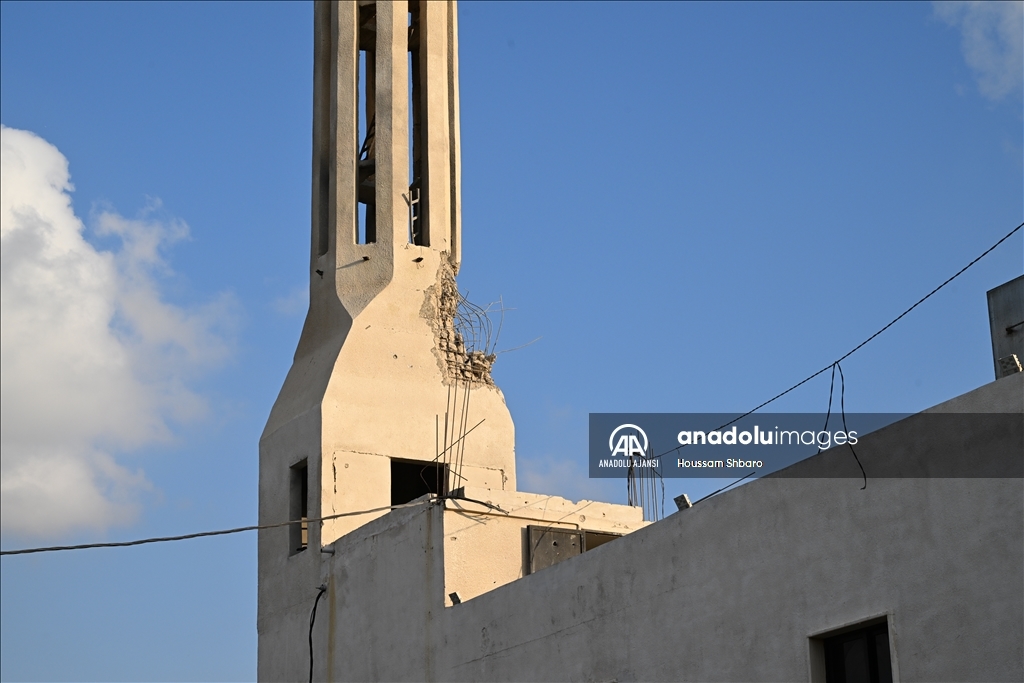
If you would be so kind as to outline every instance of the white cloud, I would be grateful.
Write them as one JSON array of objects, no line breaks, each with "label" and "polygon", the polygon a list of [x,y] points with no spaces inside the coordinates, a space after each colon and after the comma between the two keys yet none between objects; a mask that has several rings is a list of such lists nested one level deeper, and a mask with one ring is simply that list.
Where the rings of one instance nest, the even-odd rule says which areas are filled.
[{"label": "white cloud", "polygon": [[966,62],[974,72],[980,92],[993,101],[997,101],[1016,91],[1021,91],[1024,84],[1024,1],[966,2],[934,2],[935,14],[948,24],[960,28],[962,35],[962,49]]},{"label": "white cloud", "polygon": [[183,222],[152,219],[156,204],[132,221],[107,210],[96,216],[97,234],[120,238],[117,251],[98,250],[83,238],[84,225],[72,210],[67,159],[54,146],[30,132],[0,127],[0,399],[0,528],[23,535],[55,536],[80,528],[100,529],[131,522],[137,513],[139,494],[150,487],[143,473],[118,463],[114,454],[171,438],[170,424],[202,416],[206,408],[203,398],[186,386],[195,372],[225,358],[229,351],[226,332],[217,327],[231,318],[233,302],[228,296],[195,310],[171,305],[162,299],[157,276],[171,272],[159,253],[164,244],[187,237],[188,228]]}]

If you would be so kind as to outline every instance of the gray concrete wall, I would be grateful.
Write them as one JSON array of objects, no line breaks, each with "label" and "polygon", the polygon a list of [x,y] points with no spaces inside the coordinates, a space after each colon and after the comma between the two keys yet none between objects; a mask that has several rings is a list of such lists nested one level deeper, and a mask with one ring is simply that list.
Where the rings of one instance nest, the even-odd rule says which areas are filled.
[{"label": "gray concrete wall", "polygon": [[[320,575],[330,581],[315,627],[316,680],[667,680],[784,681],[812,680],[812,636],[880,616],[889,622],[895,681],[1018,681],[1024,679],[1024,488],[1021,478],[870,478],[864,491],[858,474],[849,478],[774,477],[754,481],[582,555],[452,607],[444,607],[442,509],[429,506],[396,511],[336,541],[334,556],[321,556]],[[260,677],[266,680],[306,679],[308,614],[317,590],[305,571],[304,584],[288,587],[294,604],[260,623]],[[870,476],[874,464],[917,455],[905,445],[921,442],[926,423],[919,414],[862,439],[858,452]],[[1024,413],[1024,375],[997,381],[932,410],[957,412],[992,411]],[[949,447],[968,451],[981,468],[1024,453],[1024,419],[1013,428],[968,434]],[[842,446],[793,466],[815,469],[831,458],[851,458]]]},{"label": "gray concrete wall", "polygon": [[1015,354],[1019,361],[1024,361],[1024,311],[1024,274],[987,292],[988,307],[995,373],[997,379],[1009,373],[1000,368],[999,359]]},{"label": "gray concrete wall", "polygon": [[[1024,512],[1021,479],[870,479],[864,491],[859,479],[776,478],[761,480],[705,502],[612,543],[451,610],[453,629],[460,634],[441,678],[469,680],[669,680],[776,681],[811,680],[809,636],[882,615],[889,619],[897,680],[938,681],[1022,681],[1024,629]],[[875,459],[899,456],[899,449],[921,437],[916,428],[921,421],[913,417],[863,441],[859,453],[869,473]],[[994,403],[1021,411],[1022,382],[1008,381],[991,384],[957,402],[962,409]],[[976,459],[1022,457],[1021,430],[1007,443],[1006,435],[968,435]],[[810,460],[806,467],[850,453],[841,447]]]}]

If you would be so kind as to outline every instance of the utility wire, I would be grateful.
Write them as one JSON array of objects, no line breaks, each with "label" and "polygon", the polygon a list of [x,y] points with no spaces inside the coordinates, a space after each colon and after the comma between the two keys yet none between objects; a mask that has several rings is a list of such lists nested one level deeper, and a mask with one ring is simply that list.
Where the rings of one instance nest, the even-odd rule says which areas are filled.
[{"label": "utility wire", "polygon": [[[845,378],[840,364],[837,360],[835,367],[839,370],[841,385],[841,410],[842,422],[844,431],[848,434],[849,430],[846,422],[845,405]],[[856,452],[851,443],[846,443],[852,453],[863,477],[863,485],[861,490],[865,490],[867,486],[867,477],[863,466]],[[834,384],[830,388],[830,396],[829,403],[831,408],[832,395]],[[829,415],[826,419],[826,424],[823,430],[827,428]]]},{"label": "utility wire", "polygon": [[[752,414],[818,376],[833,368],[887,330],[921,304],[958,277],[1024,227],[1022,222],[986,250],[895,318],[876,332],[839,358],[797,383],[743,414],[713,430],[718,431]],[[685,446],[680,445],[656,457],[661,457],[677,451]]]},{"label": "utility wire", "polygon": [[[116,542],[30,548],[15,550],[0,550],[0,556],[31,554],[37,553],[96,548],[127,547],[154,543],[176,541],[282,527],[307,522],[319,522],[343,517],[360,515],[421,505],[424,501],[336,514],[311,519],[291,521],[265,525],[255,525],[223,530],[211,531],[175,536],[150,538],[124,542]],[[750,415],[834,367],[891,327],[917,307],[962,274],[1024,227],[1022,222],[986,250],[883,327],[841,357],[747,412],[717,428],[716,432]],[[679,450],[682,445],[656,456],[660,457]],[[751,475],[747,475],[726,487],[731,487]],[[721,489],[697,501],[701,501],[725,489]]]},{"label": "utility wire", "polygon": [[313,656],[314,652],[313,647],[313,630],[316,614],[318,604],[321,598],[327,590],[325,583],[318,588],[318,592],[311,611],[309,626],[308,643],[309,641],[309,683],[313,683],[313,675],[314,661]]},{"label": "utility wire", "polygon": [[344,517],[361,515],[422,505],[433,500],[428,500],[358,511],[339,513],[316,518],[310,518],[272,524],[247,526],[230,529],[204,532],[175,536],[149,538],[122,542],[114,542],[33,548],[0,551],[0,555],[18,555],[69,550],[77,550],[95,548],[126,547],[155,543],[185,540],[204,537],[225,535],[256,530],[260,530],[284,527],[298,524],[320,522]]},{"label": "utility wire", "polygon": [[206,537],[232,534],[249,531],[277,528],[299,524],[327,521],[338,518],[413,507],[442,500],[467,500],[500,511],[507,515],[509,513],[498,506],[473,499],[444,496],[422,501],[418,501],[397,505],[380,507],[371,509],[334,514],[317,518],[310,518],[265,525],[255,525],[222,530],[210,531],[176,536],[148,538],[130,541],[44,547],[0,551],[0,555],[18,555],[69,550],[78,550],[96,548],[127,547],[155,543],[185,540]]}]

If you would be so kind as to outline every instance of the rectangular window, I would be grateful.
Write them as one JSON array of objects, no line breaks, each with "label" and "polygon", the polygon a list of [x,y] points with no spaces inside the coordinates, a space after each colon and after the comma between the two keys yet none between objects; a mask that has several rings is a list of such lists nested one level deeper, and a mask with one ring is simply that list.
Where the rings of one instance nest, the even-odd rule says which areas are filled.
[{"label": "rectangular window", "polygon": [[391,459],[391,505],[399,505],[410,502],[426,494],[444,495],[447,487],[447,467],[442,463],[397,460]]},{"label": "rectangular window", "polygon": [[828,683],[893,683],[887,617],[880,617],[871,620],[819,635],[811,639],[812,680]]},{"label": "rectangular window", "polygon": [[290,469],[289,521],[300,520],[300,524],[293,524],[289,526],[289,554],[295,554],[305,550],[308,545],[308,500],[309,494],[307,461],[303,460],[293,465]]}]

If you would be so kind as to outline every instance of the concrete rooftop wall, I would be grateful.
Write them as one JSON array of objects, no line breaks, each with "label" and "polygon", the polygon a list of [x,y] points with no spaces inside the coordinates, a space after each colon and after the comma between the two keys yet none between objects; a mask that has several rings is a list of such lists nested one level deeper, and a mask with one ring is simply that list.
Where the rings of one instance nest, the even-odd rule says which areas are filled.
[{"label": "concrete rooftop wall", "polygon": [[[318,557],[320,577],[329,584],[314,631],[316,680],[774,680],[812,680],[811,636],[880,616],[888,620],[895,680],[962,681],[1024,680],[1024,485],[1020,478],[870,478],[864,491],[859,476],[851,478],[772,477],[755,481],[586,553],[452,607],[445,607],[445,547],[440,507],[426,506],[396,511],[337,541],[334,555]],[[260,678],[266,680],[293,680],[306,677],[308,613],[316,592],[312,575],[304,584],[289,587],[291,607],[260,626]],[[932,409],[936,411],[1024,413],[1024,376],[1016,374]],[[858,452],[869,474],[881,460],[915,456],[905,445],[928,440],[919,414],[862,439]],[[952,444],[982,467],[1020,457],[1024,447],[1024,416],[1008,430],[979,430]],[[842,446],[795,465],[811,474],[831,458],[851,458]]]}]

